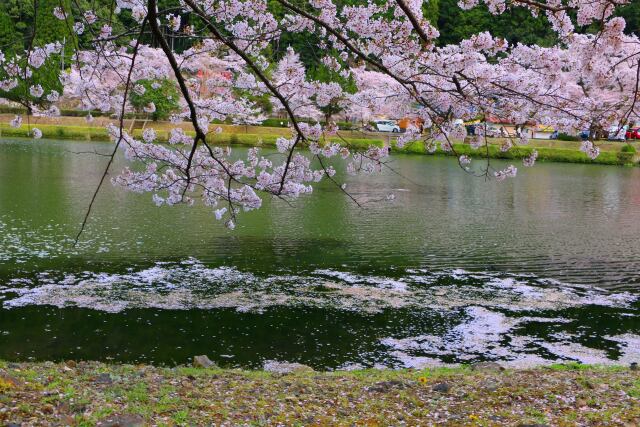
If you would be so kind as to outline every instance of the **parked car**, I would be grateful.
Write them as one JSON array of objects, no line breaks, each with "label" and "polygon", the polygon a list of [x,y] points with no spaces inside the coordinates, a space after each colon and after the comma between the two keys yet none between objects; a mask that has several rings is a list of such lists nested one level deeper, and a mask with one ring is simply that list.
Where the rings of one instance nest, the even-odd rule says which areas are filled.
[{"label": "parked car", "polygon": [[626,134],[628,129],[628,125],[626,125],[621,127],[619,126],[614,126],[610,127],[608,134],[608,140],[617,140],[624,141],[626,138]]},{"label": "parked car", "polygon": [[467,134],[467,135],[472,136],[474,136],[476,133],[476,126],[478,126],[473,124],[471,125],[467,125],[465,126]]},{"label": "parked car", "polygon": [[496,124],[491,123],[486,126],[485,132],[487,137],[496,137],[494,138],[504,137],[508,136],[508,135],[503,126]]},{"label": "parked car", "polygon": [[399,126],[395,121],[389,120],[377,120],[373,122],[373,126],[374,130],[381,132],[388,132],[399,133],[401,130]]},{"label": "parked car", "polygon": [[632,129],[628,129],[625,134],[626,139],[640,139],[640,128],[630,128]]},{"label": "parked car", "polygon": [[497,137],[501,136],[499,127],[491,123],[487,123],[481,122],[473,126],[473,135],[485,135],[488,137]]}]

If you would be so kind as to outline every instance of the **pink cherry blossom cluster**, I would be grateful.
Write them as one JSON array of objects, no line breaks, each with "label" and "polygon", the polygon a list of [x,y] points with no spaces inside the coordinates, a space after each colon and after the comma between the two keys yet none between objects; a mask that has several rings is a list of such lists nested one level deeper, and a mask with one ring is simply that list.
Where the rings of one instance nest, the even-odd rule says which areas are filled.
[{"label": "pink cherry blossom cluster", "polygon": [[[331,0],[290,1],[286,0],[177,0],[163,11],[156,0],[116,0],[113,13],[127,12],[138,25],[119,35],[109,21],[90,9],[77,15],[59,5],[49,12],[58,19],[68,22],[70,31],[82,35],[83,44],[76,46],[69,66],[59,75],[63,90],[49,90],[34,77],[37,70],[60,58],[61,42],[37,45],[11,56],[0,52],[0,95],[12,99],[25,95],[21,103],[35,114],[57,115],[59,102],[74,103],[92,120],[92,109],[111,114],[117,121],[108,128],[113,140],[137,166],[124,170],[113,182],[136,192],[150,193],[158,206],[201,201],[232,229],[239,212],[260,208],[264,195],[290,200],[312,192],[312,184],[326,177],[346,191],[332,163],[342,159],[348,173],[372,173],[384,169],[391,148],[419,142],[429,153],[439,149],[454,154],[465,171],[471,169],[471,157],[456,152],[456,142],[467,141],[478,158],[489,144],[483,123],[469,136],[463,122],[474,120],[485,122],[496,117],[515,124],[518,130],[533,122],[573,134],[588,128],[591,133],[634,122],[638,117],[640,70],[640,42],[636,35],[625,33],[625,21],[614,13],[628,0],[460,0],[460,7],[471,8],[483,2],[495,15],[517,7],[545,16],[558,35],[559,43],[551,48],[510,43],[483,31],[456,45],[438,46],[439,32],[424,15],[421,0],[359,1],[338,4]],[[169,79],[181,90],[180,111],[173,115],[168,141],[159,141],[155,129],[146,127],[140,140],[125,131],[124,114],[133,111],[129,96],[146,94],[141,80],[156,81]],[[212,124],[222,120],[244,125],[259,123],[267,117],[260,101],[268,99],[275,113],[285,114],[291,132],[276,139],[277,155],[268,157],[253,148],[244,159],[214,143],[224,128]],[[335,122],[319,123],[331,105],[364,122],[379,117],[412,117],[412,124],[394,142],[360,149],[346,145]],[[325,68],[356,85],[353,92],[337,82],[312,80],[298,52],[290,47],[280,50],[287,33],[311,33],[318,39],[317,56]],[[526,132],[505,138],[498,149],[505,152],[529,142]],[[497,172],[486,165],[485,176],[501,181],[515,177],[518,170],[512,165]],[[166,34],[189,41],[191,48],[176,53]],[[585,141],[580,149],[593,159],[600,153],[595,141]],[[524,166],[533,166],[539,154],[535,150],[522,160]],[[594,23],[595,33],[578,33],[574,28]],[[152,114],[159,108],[151,101],[142,110]],[[24,118],[17,115],[10,124],[19,128]],[[35,139],[43,134],[37,129],[31,130]],[[151,32],[154,45],[145,45]]]}]

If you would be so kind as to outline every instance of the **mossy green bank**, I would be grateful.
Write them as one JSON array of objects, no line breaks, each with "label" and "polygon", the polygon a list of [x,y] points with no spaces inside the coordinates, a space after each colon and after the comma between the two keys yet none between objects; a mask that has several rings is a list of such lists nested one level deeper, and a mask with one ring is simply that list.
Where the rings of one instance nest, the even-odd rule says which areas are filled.
[{"label": "mossy green bank", "polygon": [[69,361],[64,363],[0,363],[0,424],[43,425],[158,425],[341,426],[435,425],[450,426],[511,426],[538,424],[558,426],[594,425],[631,426],[640,424],[640,372],[624,366],[557,365],[527,369],[503,369],[492,367],[444,367],[414,370],[367,370],[344,372],[317,372],[305,370],[285,374],[231,369],[179,367],[161,367]]},{"label": "mossy green bank", "polygon": [[[530,145],[514,147],[506,152],[501,152],[499,142],[477,150],[472,149],[470,145],[465,143],[453,143],[453,152],[444,152],[439,148],[433,153],[429,153],[423,144],[415,142],[408,144],[402,148],[396,148],[392,140],[393,152],[411,154],[434,155],[447,155],[452,156],[467,155],[473,158],[481,158],[519,160],[530,155],[533,150],[538,150],[538,162],[555,162],[618,165],[638,165],[638,160],[635,148],[627,144],[618,144],[608,149],[603,149],[597,159],[591,159],[584,153],[580,151],[578,142],[568,143],[574,146],[555,147],[549,146],[543,141],[538,142],[532,141]],[[251,146],[261,146],[273,147],[278,137],[283,135],[283,129],[273,128],[273,132],[269,132],[269,128],[260,129],[260,133],[250,133],[242,132],[243,127],[234,127],[228,126],[222,134],[209,134],[209,141],[216,144],[237,144]],[[71,126],[43,125],[36,126],[43,132],[43,138],[98,141],[108,141],[109,137],[105,128],[88,126]],[[389,136],[382,136],[378,139],[374,137],[332,137],[330,141],[348,145],[352,147],[361,149],[373,145],[381,146]],[[3,123],[0,127],[0,137],[30,137],[30,127],[24,125],[19,128],[12,128]],[[156,129],[159,141],[167,141],[169,137],[169,129]],[[141,137],[143,129],[133,129],[133,136]]]}]

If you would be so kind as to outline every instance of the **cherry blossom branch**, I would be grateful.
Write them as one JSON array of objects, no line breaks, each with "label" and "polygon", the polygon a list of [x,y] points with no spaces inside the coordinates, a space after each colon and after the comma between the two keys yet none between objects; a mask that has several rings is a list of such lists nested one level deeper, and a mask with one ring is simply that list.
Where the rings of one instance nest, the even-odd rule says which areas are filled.
[{"label": "cherry blossom branch", "polygon": [[207,18],[203,10],[199,8],[197,4],[191,0],[184,0],[185,4],[187,5],[204,20],[206,26],[215,37],[226,45],[242,58],[249,67],[265,85],[269,90],[282,104],[291,120],[297,135],[295,142],[290,148],[287,159],[285,163],[285,168],[280,185],[279,194],[282,192],[293,154],[294,150],[300,141],[305,139],[304,133],[301,129],[295,115],[284,96],[274,87],[270,80],[266,77],[262,71],[249,56],[232,41],[223,36],[219,30]]},{"label": "cherry blossom branch", "polygon": [[110,156],[106,166],[102,174],[99,182],[93,194],[90,202],[83,219],[80,229],[75,237],[73,245],[76,246],[85,228],[94,205],[95,201],[108,173],[120,145],[124,136],[123,132],[124,124],[124,115],[125,105],[127,101],[127,97],[131,81],[131,77],[135,66],[141,36],[145,26],[146,18],[143,22],[140,34],[133,48],[132,61],[127,76],[126,84],[124,90],[124,96],[121,114],[119,120],[119,134],[113,150]]}]

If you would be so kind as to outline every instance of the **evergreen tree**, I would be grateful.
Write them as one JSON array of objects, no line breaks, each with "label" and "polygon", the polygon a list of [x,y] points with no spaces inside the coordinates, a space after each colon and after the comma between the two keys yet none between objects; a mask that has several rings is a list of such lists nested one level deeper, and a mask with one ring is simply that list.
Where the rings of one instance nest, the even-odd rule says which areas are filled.
[{"label": "evergreen tree", "polygon": [[456,0],[439,0],[438,26],[441,36],[437,42],[441,45],[454,44],[473,35],[487,30],[494,36],[505,38],[511,44],[523,43],[528,45],[535,44],[543,46],[551,46],[556,40],[556,35],[544,15],[533,17],[530,12],[522,8],[513,8],[500,15],[492,15],[484,4],[465,11],[459,7]]},{"label": "evergreen tree", "polygon": [[427,0],[423,5],[423,15],[432,25],[437,27],[438,23],[439,13],[439,0]]},{"label": "evergreen tree", "polygon": [[22,48],[20,39],[17,35],[13,25],[13,21],[9,15],[5,10],[0,9],[0,50],[6,54],[13,55],[18,50]]},{"label": "evergreen tree", "polygon": [[[35,30],[34,45],[42,45],[53,42],[58,41],[65,44],[65,53],[69,58],[73,51],[77,42],[77,38],[73,30],[73,24],[71,0],[37,0],[37,12],[35,15]],[[53,12],[56,7],[62,6],[67,16],[67,20],[61,20],[54,16]]]},{"label": "evergreen tree", "polygon": [[[37,0],[36,7],[29,30],[28,34],[11,33],[12,26],[2,25],[12,21],[7,10],[0,10],[0,40],[3,44],[3,50],[8,60],[16,60],[21,67],[25,67],[27,59],[22,52],[32,46],[39,46],[58,41],[65,42],[64,59],[59,55],[53,55],[39,69],[33,69],[33,75],[28,79],[20,79],[17,87],[10,91],[3,94],[3,98],[17,102],[25,106],[30,114],[32,105],[44,107],[49,103],[45,97],[53,91],[62,92],[62,86],[58,78],[62,68],[70,61],[71,55],[77,45],[77,40],[72,30],[73,21],[71,17],[71,0]],[[61,20],[53,15],[54,8],[62,5],[68,16],[67,20]],[[30,93],[30,87],[41,85],[44,91],[43,96],[35,97]],[[0,75],[0,80],[11,77]],[[25,6],[20,3],[15,3],[19,6]]]},{"label": "evergreen tree", "polygon": [[18,45],[25,46],[26,35],[31,34],[33,29],[34,7],[34,0],[2,0],[0,3],[0,11],[4,12],[11,18],[12,24],[4,30],[10,32],[13,38],[13,44],[17,46]]}]

